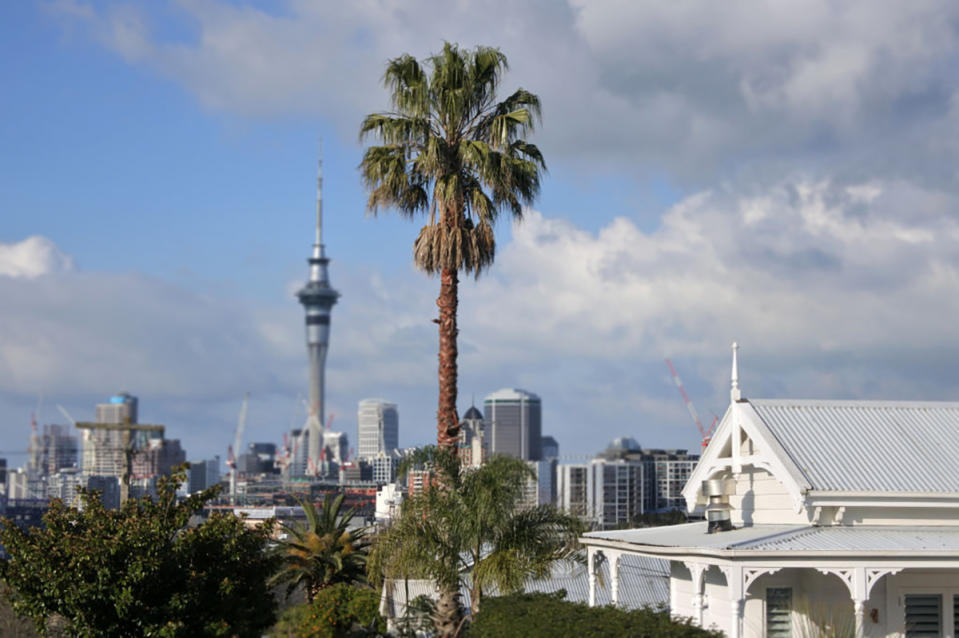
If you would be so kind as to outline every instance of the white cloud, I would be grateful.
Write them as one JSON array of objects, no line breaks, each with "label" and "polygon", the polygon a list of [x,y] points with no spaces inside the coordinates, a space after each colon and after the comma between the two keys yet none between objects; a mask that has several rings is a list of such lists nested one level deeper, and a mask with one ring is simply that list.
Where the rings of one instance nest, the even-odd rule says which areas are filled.
[{"label": "white cloud", "polygon": [[21,278],[31,279],[46,274],[72,270],[74,265],[72,257],[61,252],[52,241],[42,236],[32,236],[18,242],[10,243],[0,242],[0,277]]},{"label": "white cloud", "polygon": [[313,114],[335,121],[345,140],[353,140],[363,114],[387,106],[380,79],[386,60],[406,51],[419,57],[438,49],[444,39],[465,45],[489,44],[501,47],[513,63],[508,84],[521,83],[541,94],[545,108],[544,128],[536,137],[552,160],[579,162],[586,171],[667,169],[685,179],[733,173],[745,164],[761,169],[768,161],[800,162],[807,169],[815,165],[856,166],[891,175],[941,172],[941,152],[953,156],[956,149],[931,130],[950,131],[959,82],[953,73],[959,46],[955,25],[959,7],[949,2],[876,4],[867,0],[837,4],[825,1],[724,4],[601,1],[597,2],[456,3],[373,1],[328,4],[291,0],[272,13],[256,5],[210,0],[181,0],[179,15],[195,36],[166,36],[147,12],[119,2],[95,10],[79,0],[60,0],[56,13],[69,25],[84,24],[96,39],[131,62],[143,64],[183,84],[208,108],[256,117]]}]

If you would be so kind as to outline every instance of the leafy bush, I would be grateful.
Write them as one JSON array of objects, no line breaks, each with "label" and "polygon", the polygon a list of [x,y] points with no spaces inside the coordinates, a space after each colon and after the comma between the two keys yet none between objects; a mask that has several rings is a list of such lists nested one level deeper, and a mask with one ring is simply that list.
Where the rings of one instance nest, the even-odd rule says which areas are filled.
[{"label": "leafy bush", "polygon": [[275,638],[335,638],[375,636],[384,635],[386,628],[385,619],[378,613],[379,595],[374,590],[355,587],[341,583],[318,590],[313,602],[292,607],[285,612],[270,634]]},{"label": "leafy bush", "polygon": [[624,636],[658,638],[718,638],[722,633],[702,629],[693,625],[688,621],[674,621],[667,611],[650,609],[626,610],[613,607],[592,607],[563,600],[565,591],[552,594],[517,594],[486,599],[469,632],[470,638],[510,638],[519,635],[529,638],[552,638],[556,636],[575,636],[579,638],[588,638],[604,636]]},{"label": "leafy bush", "polygon": [[266,585],[266,576],[274,570],[275,563],[265,550],[271,531],[271,524],[250,529],[233,514],[215,513],[198,525],[188,526],[189,519],[220,491],[218,486],[178,502],[175,488],[185,480],[185,469],[180,469],[172,476],[160,480],[157,501],[148,497],[128,500],[120,509],[108,510],[96,493],[84,493],[82,511],[54,499],[44,518],[45,528],[22,529],[5,518],[0,524],[0,540],[11,558],[0,563],[0,575],[10,589],[14,611],[33,621],[39,633],[48,634],[61,623],[67,635],[80,638],[100,636],[161,636],[165,637],[222,636],[259,637],[273,622],[275,604]]}]

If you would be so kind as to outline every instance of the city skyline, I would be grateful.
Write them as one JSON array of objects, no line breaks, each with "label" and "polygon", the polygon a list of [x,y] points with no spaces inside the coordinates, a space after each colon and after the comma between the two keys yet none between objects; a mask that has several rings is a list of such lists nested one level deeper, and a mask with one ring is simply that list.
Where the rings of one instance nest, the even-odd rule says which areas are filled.
[{"label": "city skyline", "polygon": [[[336,238],[337,331],[327,364],[327,400],[335,431],[354,432],[356,402],[365,396],[387,396],[404,410],[403,446],[433,441],[436,395],[435,282],[412,269],[410,252],[419,227],[391,214],[369,219],[356,167],[363,151],[355,136],[363,115],[388,107],[380,79],[387,59],[406,52],[420,57],[450,42],[500,46],[512,64],[505,86],[529,88],[543,99],[544,120],[531,139],[542,148],[550,169],[539,200],[522,225],[497,227],[497,260],[487,276],[462,282],[460,414],[493,387],[529,387],[544,399],[543,428],[570,451],[626,433],[646,446],[697,449],[697,435],[662,358],[672,358],[705,422],[726,406],[728,344],[742,344],[742,391],[746,397],[949,399],[959,396],[959,339],[954,330],[959,244],[956,111],[959,8],[943,2],[912,8],[861,3],[741,7],[686,7],[637,2],[622,10],[576,2],[485,9],[459,5],[428,26],[391,8],[212,1],[195,5],[64,0],[47,3],[8,3],[0,9],[0,52],[14,63],[0,67],[8,98],[0,104],[0,211],[0,292],[7,301],[0,323],[0,448],[24,451],[32,411],[42,423],[62,423],[58,403],[79,420],[91,420],[94,402],[125,389],[142,398],[145,422],[164,423],[196,458],[226,454],[244,391],[252,393],[247,439],[275,441],[304,422],[302,312],[294,295],[302,284],[317,137],[324,139],[328,236]],[[503,13],[516,28],[503,30],[487,17]],[[258,41],[262,59],[251,59],[245,39]]]}]

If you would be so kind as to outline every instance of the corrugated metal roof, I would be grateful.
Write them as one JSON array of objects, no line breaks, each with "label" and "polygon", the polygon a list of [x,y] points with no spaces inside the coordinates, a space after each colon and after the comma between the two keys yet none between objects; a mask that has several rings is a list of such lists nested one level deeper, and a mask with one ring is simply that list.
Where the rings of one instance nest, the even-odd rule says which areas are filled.
[{"label": "corrugated metal roof", "polygon": [[839,552],[862,551],[959,551],[959,527],[901,526],[824,526],[756,525],[713,534],[706,534],[706,522],[682,525],[643,529],[587,533],[586,538],[598,538],[656,547],[783,551],[835,551]]},{"label": "corrugated metal roof", "polygon": [[904,492],[959,493],[959,466],[950,452],[959,449],[959,403],[860,401],[749,400],[750,404],[790,456],[814,490],[861,492]]},{"label": "corrugated metal roof", "polygon": [[856,526],[850,527],[833,526],[835,527],[817,527],[776,537],[739,544],[735,549],[752,549],[786,551],[909,551],[959,551],[959,528],[933,527]]},{"label": "corrugated metal roof", "polygon": [[586,533],[585,538],[598,538],[624,542],[665,547],[709,548],[720,549],[731,548],[743,542],[750,542],[785,533],[808,529],[809,525],[758,525],[733,529],[725,532],[712,534],[707,533],[707,522],[701,521],[692,523],[668,526],[638,529],[602,531]]},{"label": "corrugated metal roof", "polygon": [[[620,560],[620,606],[628,609],[669,604],[669,563],[664,560],[625,554]],[[581,564],[572,565],[559,563],[555,565],[549,578],[529,581],[524,591],[549,593],[565,589],[567,593],[566,599],[572,602],[588,603],[588,580],[586,567]],[[391,617],[403,616],[407,589],[410,601],[424,594],[436,600],[437,593],[430,580],[411,580],[406,581],[398,580],[393,582],[392,588],[387,588],[387,595],[381,603],[381,613]],[[600,605],[609,604],[611,600],[610,589],[609,564],[604,562],[600,567],[600,577],[597,581],[596,601]],[[470,604],[470,594],[467,587],[461,587],[462,604],[467,608]],[[498,592],[494,589],[484,595],[496,596]]]}]

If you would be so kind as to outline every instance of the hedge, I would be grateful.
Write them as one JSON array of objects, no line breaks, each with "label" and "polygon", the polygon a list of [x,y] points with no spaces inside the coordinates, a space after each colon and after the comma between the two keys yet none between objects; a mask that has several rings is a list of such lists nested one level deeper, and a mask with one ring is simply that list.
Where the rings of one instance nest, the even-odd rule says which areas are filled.
[{"label": "hedge", "polygon": [[480,611],[469,630],[469,638],[511,638],[521,635],[527,638],[554,638],[558,636],[574,636],[578,638],[587,638],[607,636],[624,636],[658,638],[717,638],[722,636],[721,632],[705,630],[695,626],[689,621],[675,621],[666,610],[648,608],[633,610],[626,610],[610,606],[596,607],[566,601],[564,591],[551,594],[534,593],[484,598]]}]

